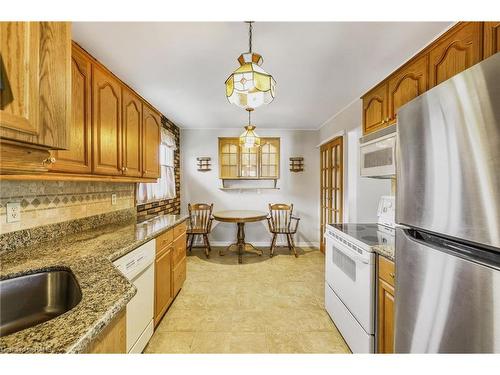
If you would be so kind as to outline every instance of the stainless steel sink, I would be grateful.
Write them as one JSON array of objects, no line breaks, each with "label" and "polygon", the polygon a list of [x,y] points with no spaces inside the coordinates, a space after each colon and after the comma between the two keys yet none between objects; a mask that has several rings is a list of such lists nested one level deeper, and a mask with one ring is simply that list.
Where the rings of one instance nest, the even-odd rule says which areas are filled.
[{"label": "stainless steel sink", "polygon": [[54,270],[16,277],[10,279],[0,280],[0,337],[34,326],[54,318],[74,308],[81,300],[81,292],[80,287],[72,272],[63,270]]}]

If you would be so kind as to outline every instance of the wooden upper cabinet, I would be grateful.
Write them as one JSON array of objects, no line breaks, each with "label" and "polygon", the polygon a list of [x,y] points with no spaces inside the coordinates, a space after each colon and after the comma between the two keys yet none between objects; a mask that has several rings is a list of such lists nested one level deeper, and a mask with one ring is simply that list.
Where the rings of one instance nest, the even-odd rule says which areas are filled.
[{"label": "wooden upper cabinet", "polygon": [[53,151],[52,154],[57,161],[50,166],[51,171],[78,173],[91,173],[92,166],[91,165],[91,62],[87,55],[74,43],[72,50],[72,56],[71,60],[72,68],[72,113],[69,131],[70,136],[69,141],[68,150],[62,151]]},{"label": "wooden upper cabinet", "polygon": [[500,51],[500,20],[495,22],[484,22],[484,51],[483,55],[485,59],[486,58]]},{"label": "wooden upper cabinet", "polygon": [[93,173],[108,175],[122,175],[121,142],[121,85],[113,76],[106,71],[95,65],[93,67],[93,87],[92,91],[93,103]]},{"label": "wooden upper cabinet", "polygon": [[391,123],[395,121],[397,116],[397,112],[400,107],[423,93],[427,90],[428,84],[428,55],[423,55],[402,68],[389,78],[388,85],[388,112],[389,122]]},{"label": "wooden upper cabinet", "polygon": [[482,58],[482,23],[478,22],[465,22],[460,24],[451,30],[430,49],[429,54],[429,87],[431,88],[459,73],[479,62]]},{"label": "wooden upper cabinet", "polygon": [[363,132],[366,134],[377,130],[384,127],[388,121],[388,106],[387,102],[388,90],[387,82],[384,82],[376,87],[364,96],[363,97]]},{"label": "wooden upper cabinet", "polygon": [[125,176],[142,177],[141,152],[142,122],[142,100],[129,89],[124,87],[122,93],[122,121],[123,125],[122,127],[123,173]]},{"label": "wooden upper cabinet", "polygon": [[68,126],[71,116],[71,24],[67,22],[0,22],[0,28],[1,76],[2,88],[0,92],[0,138],[41,146],[49,149],[57,149],[66,148],[68,144]]},{"label": "wooden upper cabinet", "polygon": [[238,178],[239,176],[240,155],[239,150],[239,138],[219,138],[219,177],[225,179]]},{"label": "wooden upper cabinet", "polygon": [[143,105],[143,128],[142,135],[143,139],[142,156],[142,161],[143,169],[142,176],[149,178],[156,178],[160,177],[159,150],[161,140],[160,138],[161,120],[160,115],[144,102]]},{"label": "wooden upper cabinet", "polygon": [[260,153],[260,172],[259,174],[260,178],[269,179],[278,179],[280,174],[279,175],[280,157],[280,142],[279,138],[262,138],[261,142]]}]

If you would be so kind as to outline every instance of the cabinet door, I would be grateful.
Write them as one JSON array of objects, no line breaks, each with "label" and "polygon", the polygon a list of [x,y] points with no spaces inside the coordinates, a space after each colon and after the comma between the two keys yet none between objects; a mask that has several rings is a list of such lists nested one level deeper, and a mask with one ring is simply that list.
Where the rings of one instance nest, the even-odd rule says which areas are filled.
[{"label": "cabinet door", "polygon": [[263,178],[275,179],[279,178],[280,151],[280,142],[279,138],[263,138],[261,143],[260,152],[260,177]]},{"label": "cabinet door", "polygon": [[0,137],[16,141],[55,149],[68,147],[68,130],[71,119],[71,24],[67,22],[0,22],[1,77],[0,104]]},{"label": "cabinet door", "polygon": [[123,174],[127,176],[142,177],[141,153],[142,119],[142,104],[140,99],[130,90],[124,87],[122,92],[123,98],[122,114],[123,122],[122,132],[123,148]]},{"label": "cabinet door", "polygon": [[160,177],[159,151],[161,139],[160,138],[161,120],[159,115],[150,107],[147,104],[143,103],[143,135],[142,146],[143,154],[142,152],[143,160],[143,177],[152,178],[156,178]]},{"label": "cabinet door", "polygon": [[155,327],[159,322],[173,299],[172,276],[172,248],[169,247],[157,254],[155,265],[155,319],[154,317]]},{"label": "cabinet door", "polygon": [[118,175],[122,173],[121,150],[121,88],[119,82],[107,72],[94,65],[93,68],[93,156],[93,172],[97,174],[112,175]]},{"label": "cabinet door", "polygon": [[40,26],[39,22],[0,22],[0,49],[2,58],[0,69],[2,89],[0,91],[0,123],[3,128],[7,128],[34,135],[38,134],[38,71]]},{"label": "cabinet door", "polygon": [[459,73],[470,67],[480,61],[482,57],[482,24],[479,22],[464,22],[448,33],[446,37],[436,43],[429,53],[430,66],[429,83],[429,88],[433,87]]},{"label": "cabinet door", "polygon": [[239,138],[219,138],[219,177],[228,179],[233,178],[239,178]]},{"label": "cabinet door", "polygon": [[387,114],[387,83],[385,82],[375,88],[363,97],[363,128],[364,134],[372,132],[384,127],[388,121]]},{"label": "cabinet door", "polygon": [[379,278],[378,285],[378,353],[394,353],[394,288],[383,280]]},{"label": "cabinet door", "polygon": [[126,310],[124,309],[114,319],[100,334],[90,345],[89,349],[89,353],[94,354],[122,354],[126,353]]},{"label": "cabinet door", "polygon": [[500,21],[494,22],[484,22],[484,51],[483,55],[485,59],[486,58],[500,51]]},{"label": "cabinet door", "polygon": [[426,91],[428,84],[428,55],[423,55],[399,71],[390,78],[388,84],[388,113],[389,121],[391,122],[396,119],[398,110],[400,107]]},{"label": "cabinet door", "polygon": [[73,45],[71,62],[72,66],[72,113],[69,131],[70,136],[68,150],[51,152],[57,161],[51,165],[51,170],[55,171],[75,173],[91,173],[91,70],[91,63],[90,59],[77,45]]}]

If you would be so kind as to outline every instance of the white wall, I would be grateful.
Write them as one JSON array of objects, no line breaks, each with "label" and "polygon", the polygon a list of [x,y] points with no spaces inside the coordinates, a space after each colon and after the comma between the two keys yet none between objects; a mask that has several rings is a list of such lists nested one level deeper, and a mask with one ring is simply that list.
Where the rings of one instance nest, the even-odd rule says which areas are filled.
[{"label": "white wall", "polygon": [[321,144],[339,135],[344,135],[344,222],[355,222],[359,223],[376,222],[377,218],[376,214],[378,203],[380,196],[391,194],[391,181],[360,177],[359,168],[359,139],[362,135],[362,101],[359,99],[352,103],[342,111],[323,125],[319,130],[319,137]]},{"label": "white wall", "polygon": [[[281,157],[280,169],[279,190],[223,191],[219,189],[221,182],[218,177],[218,137],[226,137],[239,136],[242,131],[241,127],[234,129],[211,129],[207,130],[181,129],[181,202],[182,212],[187,212],[187,202],[201,202],[214,203],[214,211],[232,209],[250,209],[268,211],[268,203],[294,203],[294,213],[301,218],[296,239],[297,244],[303,246],[318,246],[319,234],[319,168],[318,131],[304,131],[256,129],[259,136],[280,137]],[[267,222],[263,221],[256,223],[250,223],[245,225],[246,239],[250,242],[259,245],[269,245],[271,237],[267,229]],[[228,244],[235,241],[236,231],[235,224],[214,222],[211,240],[213,245]],[[304,156],[304,172],[294,173],[289,171],[289,159],[293,156]],[[208,172],[198,172],[196,158],[202,156],[208,156],[212,158],[212,170]]]}]

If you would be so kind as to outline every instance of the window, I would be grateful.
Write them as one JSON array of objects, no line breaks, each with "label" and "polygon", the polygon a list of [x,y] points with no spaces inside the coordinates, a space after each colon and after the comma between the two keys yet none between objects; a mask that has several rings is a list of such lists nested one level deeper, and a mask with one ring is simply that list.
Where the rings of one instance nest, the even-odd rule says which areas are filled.
[{"label": "window", "polygon": [[137,190],[137,203],[142,204],[153,201],[165,199],[171,199],[176,197],[175,179],[174,160],[174,156],[176,148],[174,135],[163,127],[161,131],[160,158],[160,166],[161,174],[156,183],[139,183]]}]

